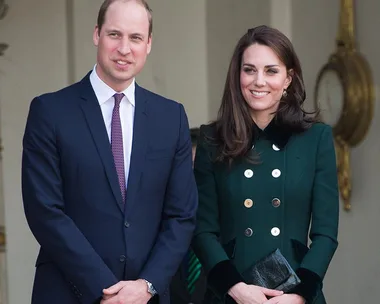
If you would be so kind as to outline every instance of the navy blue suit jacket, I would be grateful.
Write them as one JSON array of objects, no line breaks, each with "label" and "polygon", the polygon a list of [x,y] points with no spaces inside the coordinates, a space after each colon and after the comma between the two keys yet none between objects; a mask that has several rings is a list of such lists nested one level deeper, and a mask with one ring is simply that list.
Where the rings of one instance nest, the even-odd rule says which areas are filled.
[{"label": "navy blue suit jacket", "polygon": [[169,303],[168,288],[171,278],[175,273],[189,245],[194,227],[197,204],[197,192],[192,170],[191,143],[188,122],[183,106],[146,90],[136,84],[135,97],[135,112],[131,160],[125,206],[123,203],[111,149],[100,107],[89,80],[89,73],[82,81],[56,92],[37,97],[31,102],[23,143],[22,176],[22,189],[25,213],[30,228],[41,247],[36,264],[36,272],[31,303],[44,304],[97,303],[102,295],[102,290],[122,280],[132,280],[143,278],[153,283],[159,295],[149,302]]}]

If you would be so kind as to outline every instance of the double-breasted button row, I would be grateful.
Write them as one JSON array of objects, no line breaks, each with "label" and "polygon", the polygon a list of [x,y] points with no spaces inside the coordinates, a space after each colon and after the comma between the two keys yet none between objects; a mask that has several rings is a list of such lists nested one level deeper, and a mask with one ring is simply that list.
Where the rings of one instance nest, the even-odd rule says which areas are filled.
[{"label": "double-breasted button row", "polygon": [[[278,227],[273,227],[271,230],[271,235],[276,237],[279,236],[281,231],[280,230]],[[281,204],[281,200],[278,198],[273,198],[272,201],[272,206],[276,208],[280,206]],[[274,169],[272,172],[272,176],[275,178],[277,178],[281,176],[281,171],[278,169]],[[279,151],[280,150],[274,143],[271,148],[275,151]]]},{"label": "double-breasted button row", "polygon": [[[271,232],[271,235],[276,237],[279,236],[281,231],[280,230],[278,227],[273,227],[270,232]],[[244,235],[247,237],[251,237],[253,234],[253,229],[251,228],[246,228],[244,232]]]},{"label": "double-breasted button row", "polygon": [[[249,198],[248,198],[244,200],[244,205],[246,208],[250,208],[255,205],[254,204],[253,200]],[[278,178],[282,175],[280,169],[275,168],[277,169],[273,169],[271,173],[273,178]],[[277,227],[273,227],[270,231],[271,235],[276,237],[280,235],[280,229]],[[244,172],[244,176],[249,179],[253,177],[254,173],[251,169],[246,169]],[[278,198],[273,198],[272,201],[272,206],[276,208],[280,206],[282,201]],[[251,237],[254,233],[252,228],[246,228],[244,231],[244,235],[247,237]],[[275,151],[280,151],[280,148],[273,144],[271,148]],[[254,149],[255,145],[252,145],[252,149]]]},{"label": "double-breasted button row", "polygon": [[[250,169],[248,169],[244,171],[244,176],[247,178],[252,178],[254,174],[252,170]],[[274,169],[272,172],[272,176],[275,178],[276,178],[280,177],[281,173],[282,172],[278,169]]]},{"label": "double-breasted button row", "polygon": [[[281,149],[279,148],[274,144],[273,143],[272,148],[274,151],[278,151]],[[254,149],[255,145],[253,144],[251,148],[252,149]]]},{"label": "double-breasted button row", "polygon": [[[253,200],[249,198],[248,198],[244,200],[244,206],[247,208],[252,208],[254,205],[255,204]],[[276,208],[280,206],[281,204],[281,200],[278,198],[273,198],[272,201],[272,206]]]},{"label": "double-breasted button row", "polygon": [[[254,174],[252,170],[250,169],[248,169],[244,171],[244,176],[247,178],[252,178]],[[275,178],[276,178],[280,177],[281,173],[282,172],[278,169],[274,169],[272,172],[272,176]]]}]

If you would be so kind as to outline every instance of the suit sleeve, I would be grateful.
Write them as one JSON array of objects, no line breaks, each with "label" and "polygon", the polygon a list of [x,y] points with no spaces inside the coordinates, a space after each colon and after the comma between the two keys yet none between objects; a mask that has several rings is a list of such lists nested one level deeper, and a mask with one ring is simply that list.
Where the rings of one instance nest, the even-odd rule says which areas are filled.
[{"label": "suit sleeve", "polygon": [[70,217],[65,214],[65,200],[63,194],[64,183],[60,170],[60,157],[56,131],[54,124],[54,116],[49,107],[39,98],[35,98],[31,104],[23,140],[22,173],[22,193],[26,218],[31,230],[41,247],[49,256],[52,261],[60,270],[64,276],[78,291],[77,295],[83,303],[95,303],[102,295],[102,289],[117,283],[117,279],[89,243]]},{"label": "suit sleeve", "polygon": [[179,104],[179,110],[180,122],[177,146],[166,191],[161,227],[157,240],[153,248],[148,261],[141,273],[140,277],[151,282],[159,294],[162,294],[168,287],[183,258],[189,247],[195,226],[195,218],[198,202],[198,198],[195,181],[192,169],[192,148],[188,122],[183,106]]},{"label": "suit sleeve", "polygon": [[215,180],[210,145],[206,143],[205,125],[200,128],[200,139],[198,143],[194,169],[199,195],[199,203],[197,215],[197,225],[193,241],[193,249],[200,260],[202,265],[208,274],[208,284],[214,292],[219,298],[223,298],[231,287],[238,283],[243,281],[242,277],[229,259],[227,254],[219,241],[220,230],[219,219],[219,214],[218,197]]},{"label": "suit sleeve", "polygon": [[332,130],[330,126],[325,126],[320,137],[316,159],[316,169],[313,187],[312,200],[312,222],[310,231],[310,235],[311,244],[310,249],[305,256],[297,272],[302,282],[293,292],[302,295],[310,304],[322,286],[322,282],[331,260],[338,246],[337,236],[338,232],[339,210],[339,197],[337,175],[336,160]]}]

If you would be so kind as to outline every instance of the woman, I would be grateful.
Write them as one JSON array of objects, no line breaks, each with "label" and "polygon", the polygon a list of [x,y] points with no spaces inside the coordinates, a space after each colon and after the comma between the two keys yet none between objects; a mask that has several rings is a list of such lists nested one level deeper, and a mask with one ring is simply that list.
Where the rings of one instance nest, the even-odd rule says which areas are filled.
[{"label": "woman", "polygon": [[[193,248],[207,273],[209,287],[205,303],[277,303],[281,304],[316,303],[326,303],[322,293],[322,281],[338,244],[337,239],[339,203],[334,146],[331,128],[317,121],[302,109],[305,98],[305,90],[299,61],[291,43],[281,32],[266,26],[259,26],[248,31],[237,44],[230,64],[221,105],[217,120],[213,123],[202,127],[195,162],[195,173],[199,194],[198,222],[193,241]],[[243,272],[278,248],[303,282],[289,292],[285,294],[244,283]],[[311,242],[310,250],[307,245],[309,235]]]}]

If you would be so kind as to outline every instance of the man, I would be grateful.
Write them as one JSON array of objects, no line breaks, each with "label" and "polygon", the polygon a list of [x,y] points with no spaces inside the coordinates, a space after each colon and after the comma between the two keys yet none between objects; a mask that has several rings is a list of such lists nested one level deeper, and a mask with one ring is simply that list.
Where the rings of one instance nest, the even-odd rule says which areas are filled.
[{"label": "man", "polygon": [[93,37],[94,43],[97,47],[97,63],[92,71],[79,82],[60,91],[36,97],[31,104],[23,142],[22,189],[26,217],[30,227],[41,247],[37,260],[32,302],[38,304],[52,303],[56,304],[89,303],[111,304],[120,303],[169,303],[168,286],[189,246],[195,223],[195,214],[197,206],[197,193],[192,171],[190,131],[183,106],[143,89],[135,83],[135,76],[141,71],[150,52],[152,39],[152,25],[151,12],[144,0],[106,0],[101,6]]},{"label": "man", "polygon": [[[195,304],[202,304],[206,290],[206,276],[202,268],[198,259],[195,255],[191,248],[190,248],[172,281],[170,290],[172,303],[177,304],[186,304],[190,303]],[[192,158],[194,162],[196,147],[199,134],[199,128],[191,128],[192,153]]]}]

